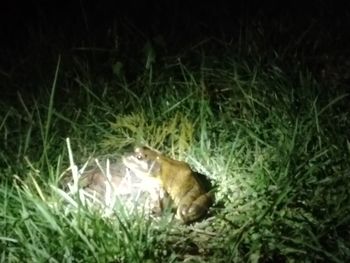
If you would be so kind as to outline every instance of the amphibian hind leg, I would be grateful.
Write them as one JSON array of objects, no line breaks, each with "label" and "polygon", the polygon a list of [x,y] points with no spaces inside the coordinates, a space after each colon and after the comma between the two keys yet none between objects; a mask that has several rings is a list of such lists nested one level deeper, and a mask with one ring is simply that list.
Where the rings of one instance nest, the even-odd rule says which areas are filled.
[{"label": "amphibian hind leg", "polygon": [[203,194],[193,200],[193,198],[183,198],[178,206],[177,215],[184,223],[189,223],[201,218],[205,215],[209,208],[212,202],[211,198],[207,194]]}]

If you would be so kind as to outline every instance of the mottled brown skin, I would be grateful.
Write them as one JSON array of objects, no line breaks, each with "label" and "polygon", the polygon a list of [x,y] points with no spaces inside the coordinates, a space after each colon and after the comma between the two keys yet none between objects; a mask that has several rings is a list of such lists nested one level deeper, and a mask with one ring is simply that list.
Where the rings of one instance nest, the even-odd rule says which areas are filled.
[{"label": "mottled brown skin", "polygon": [[[83,176],[80,179],[79,186],[90,191],[91,192],[95,192],[101,196],[105,196],[106,187],[106,183],[108,183],[108,179],[106,177],[98,167],[96,167],[92,169],[84,172]],[[111,179],[109,183],[111,184],[112,188],[118,188],[123,178],[123,175],[119,169],[116,165],[111,165],[110,169],[111,175]],[[117,167],[118,169],[116,172]]]},{"label": "mottled brown skin", "polygon": [[[106,187],[106,183],[108,183],[108,180],[99,167],[95,166],[96,165],[91,165],[86,168],[80,178],[78,183],[80,188],[82,188],[88,192],[95,193],[99,198],[105,196]],[[111,164],[110,167],[111,181],[109,182],[112,188],[118,188],[124,176],[125,172],[125,166],[122,164],[116,163],[118,164]],[[67,186],[70,181],[71,183],[73,179],[71,173],[67,173],[67,174],[62,180],[61,184],[63,189],[67,190]]]},{"label": "mottled brown skin", "polygon": [[158,179],[165,190],[174,202],[177,209],[177,217],[181,219],[184,223],[189,223],[198,220],[204,216],[213,202],[213,197],[212,193],[208,192],[200,178],[201,175],[192,171],[189,165],[185,162],[174,160],[165,156],[158,152],[146,147],[137,147],[132,155],[123,158],[124,164],[135,173],[137,173],[142,176],[150,176]]}]

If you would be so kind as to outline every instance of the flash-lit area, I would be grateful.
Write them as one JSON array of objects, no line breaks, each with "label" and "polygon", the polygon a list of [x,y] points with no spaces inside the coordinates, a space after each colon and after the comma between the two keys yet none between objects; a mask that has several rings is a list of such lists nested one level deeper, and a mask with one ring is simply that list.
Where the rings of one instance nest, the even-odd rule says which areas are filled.
[{"label": "flash-lit area", "polygon": [[[141,212],[147,214],[151,214],[152,210],[157,208],[157,196],[162,197],[158,193],[161,188],[159,184],[149,176],[140,176],[129,169],[123,164],[121,160],[115,160],[112,162],[107,158],[102,164],[100,160],[95,159],[93,163],[89,165],[89,160],[79,169],[74,162],[73,153],[71,149],[69,137],[67,143],[69,155],[70,165],[59,184],[60,188],[50,185],[61,197],[61,201],[68,204],[67,208],[73,210],[77,210],[80,204],[90,209],[95,209],[99,211],[102,216],[110,216],[114,214],[114,208],[118,205],[124,209],[128,216],[134,212]],[[75,196],[78,200],[73,200]]]},{"label": "flash-lit area", "polygon": [[134,6],[134,0],[122,7],[104,1],[92,4],[82,1],[68,5],[61,3],[55,7],[40,1],[35,4],[18,8],[9,4],[0,11],[0,29],[5,40],[0,43],[0,253],[0,262],[317,262],[350,262],[350,188],[349,49],[350,43],[346,36],[350,23],[350,12],[328,1],[302,6],[290,2],[286,7],[253,3],[194,4],[141,2]]}]

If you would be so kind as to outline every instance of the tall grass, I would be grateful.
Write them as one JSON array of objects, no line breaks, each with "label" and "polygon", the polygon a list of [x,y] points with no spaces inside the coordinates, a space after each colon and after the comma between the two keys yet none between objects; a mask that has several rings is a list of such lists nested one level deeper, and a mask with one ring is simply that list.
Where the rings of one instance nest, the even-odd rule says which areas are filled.
[{"label": "tall grass", "polygon": [[[51,88],[42,85],[41,90],[49,90],[48,94],[31,101],[18,94],[18,106],[2,105],[0,122],[1,150],[1,176],[0,199],[4,200],[0,208],[0,252],[2,261],[13,262],[31,261],[70,262],[74,261],[93,262],[172,262],[188,260],[214,262],[232,262],[321,261],[344,262],[350,259],[349,240],[349,161],[347,94],[340,89],[331,96],[322,96],[327,90],[308,72],[297,66],[287,74],[276,63],[265,66],[260,58],[239,59],[233,55],[225,58],[202,57],[200,68],[169,58],[166,68],[152,59],[153,54],[146,54],[144,70],[131,82],[120,70],[110,82],[84,74],[84,65],[72,70],[78,73],[72,82],[63,68],[62,61],[58,61]],[[67,206],[67,200],[54,190],[61,175],[69,165],[68,155],[65,145],[65,137],[71,138],[75,161],[81,164],[91,156],[121,155],[125,148],[133,144],[147,144],[160,150],[174,158],[187,161],[194,169],[207,175],[213,183],[216,195],[216,202],[207,219],[190,226],[181,226],[166,216],[154,220],[138,213],[130,215],[118,206],[111,217],[103,217],[97,210],[80,203],[78,197],[71,197],[77,206]]]}]

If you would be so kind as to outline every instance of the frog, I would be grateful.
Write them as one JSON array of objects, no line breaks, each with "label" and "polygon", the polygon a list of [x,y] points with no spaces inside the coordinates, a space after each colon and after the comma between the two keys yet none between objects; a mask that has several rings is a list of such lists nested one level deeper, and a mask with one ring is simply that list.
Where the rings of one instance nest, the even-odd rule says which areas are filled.
[{"label": "frog", "polygon": [[173,159],[152,148],[145,146],[137,146],[132,153],[128,154],[123,157],[123,162],[125,166],[136,174],[141,177],[149,177],[155,179],[161,185],[165,192],[173,202],[176,212],[176,218],[180,219],[183,223],[188,224],[199,220],[205,216],[214,201],[214,196],[213,192],[209,190],[205,183],[206,178],[203,175],[192,170],[189,164],[183,161]]}]

